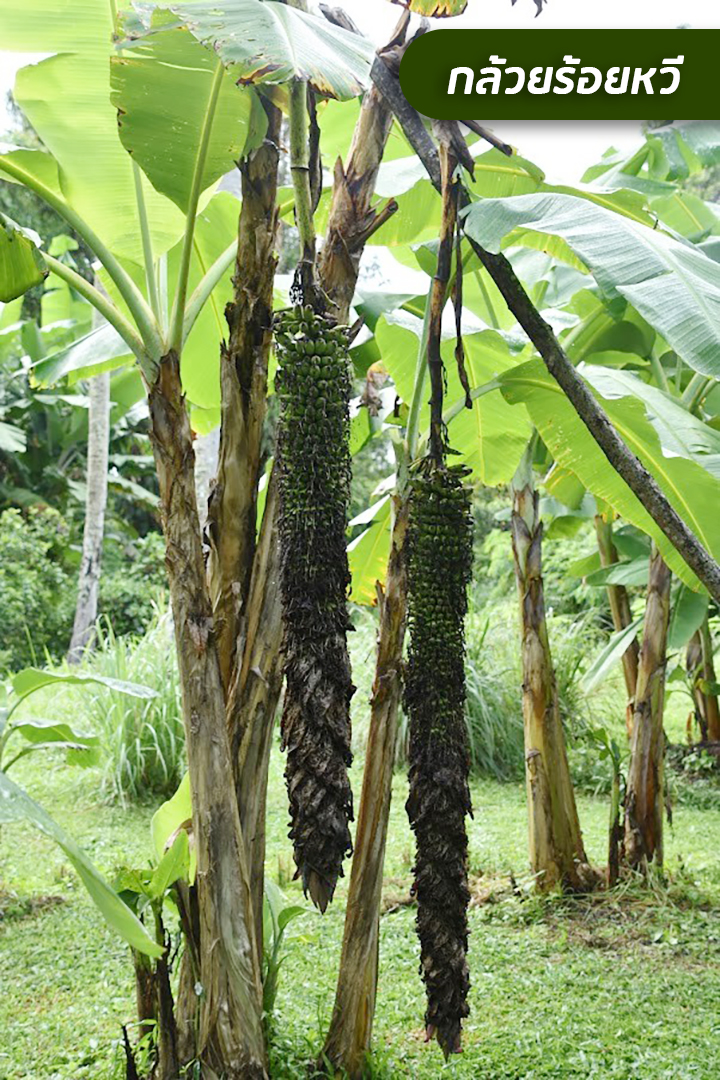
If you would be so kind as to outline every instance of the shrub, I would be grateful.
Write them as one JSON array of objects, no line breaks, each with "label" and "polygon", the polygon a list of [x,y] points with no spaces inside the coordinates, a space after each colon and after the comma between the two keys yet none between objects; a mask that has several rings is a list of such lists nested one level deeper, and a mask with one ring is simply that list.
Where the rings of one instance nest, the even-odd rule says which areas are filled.
[{"label": "shrub", "polygon": [[54,659],[60,657],[68,647],[74,612],[74,572],[66,566],[67,528],[62,517],[51,508],[34,508],[24,514],[13,508],[0,513],[0,670],[17,669],[49,656]]},{"label": "shrub", "polygon": [[[34,507],[25,512],[9,508],[0,514],[0,672],[64,657],[70,640],[77,592],[77,561],[70,558],[70,529],[64,518],[53,508]],[[166,584],[164,561],[164,542],[160,533],[150,533],[123,548],[122,559],[118,559],[110,544],[106,544],[100,585],[99,614],[111,625],[115,635],[141,634],[152,620],[154,611]]]},{"label": "shrub", "polygon": [[133,698],[105,687],[83,688],[83,705],[95,732],[100,737],[103,761],[102,790],[106,798],[124,803],[126,799],[139,800],[152,796],[171,796],[179,784],[186,766],[179,682],[170,613],[159,614],[158,610],[143,637],[118,637],[107,623],[99,622],[97,648],[87,661],[87,669],[104,676],[146,685],[157,691],[153,699]]}]

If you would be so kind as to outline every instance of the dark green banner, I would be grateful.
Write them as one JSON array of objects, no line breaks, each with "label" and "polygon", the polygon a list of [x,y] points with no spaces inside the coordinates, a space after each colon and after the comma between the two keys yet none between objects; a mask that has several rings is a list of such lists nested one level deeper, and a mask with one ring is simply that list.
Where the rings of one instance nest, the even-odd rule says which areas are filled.
[{"label": "dark green banner", "polygon": [[654,119],[714,119],[718,117],[717,71],[720,42],[719,30],[492,30],[443,28],[424,34],[409,46],[400,65],[400,81],[407,100],[423,114],[436,118],[572,120]]}]

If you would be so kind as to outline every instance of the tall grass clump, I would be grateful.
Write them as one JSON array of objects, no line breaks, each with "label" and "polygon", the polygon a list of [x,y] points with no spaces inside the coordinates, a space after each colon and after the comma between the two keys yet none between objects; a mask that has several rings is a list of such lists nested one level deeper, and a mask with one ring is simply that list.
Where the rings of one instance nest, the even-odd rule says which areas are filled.
[{"label": "tall grass clump", "polygon": [[482,612],[469,615],[466,636],[466,679],[467,693],[465,714],[472,772],[502,781],[521,779],[524,768],[524,744],[520,673],[517,635],[514,625],[511,629],[501,622],[494,625]]},{"label": "tall grass clump", "polygon": [[180,693],[171,614],[156,612],[145,634],[139,637],[117,637],[109,623],[100,622],[95,649],[85,665],[88,669],[103,676],[144,685],[154,690],[157,695],[150,699],[135,698],[102,686],[83,688],[82,706],[94,730],[101,740],[102,756],[102,793],[110,801],[138,801],[151,796],[169,796],[176,790],[186,767]]}]

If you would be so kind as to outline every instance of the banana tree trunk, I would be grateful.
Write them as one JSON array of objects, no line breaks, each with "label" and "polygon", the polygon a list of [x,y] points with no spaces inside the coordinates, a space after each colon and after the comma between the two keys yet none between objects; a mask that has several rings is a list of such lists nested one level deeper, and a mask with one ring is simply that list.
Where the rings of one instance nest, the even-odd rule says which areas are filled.
[{"label": "banana tree trunk", "polygon": [[227,692],[231,681],[235,659],[239,625],[250,588],[256,538],[256,512],[263,425],[266,409],[268,361],[272,339],[273,284],[277,261],[275,250],[278,214],[276,200],[281,114],[275,106],[264,100],[269,125],[264,142],[240,167],[242,193],[233,301],[225,307],[230,339],[221,351],[221,433],[217,480],[209,501],[207,533],[210,545],[208,572],[218,644],[218,653],[223,684]]},{"label": "banana tree trunk", "polygon": [[210,432],[197,437],[194,444],[195,460],[195,478],[199,519],[202,530],[206,519],[208,510],[208,502],[213,483],[216,477],[218,468],[220,433],[219,427]]},{"label": "banana tree trunk", "polygon": [[539,517],[539,503],[532,476],[532,452],[529,448],[513,482],[512,543],[519,596],[522,645],[523,707],[529,831],[530,862],[539,890],[546,891],[558,886],[575,890],[586,889],[594,884],[594,876],[587,862],[569,768],[546,623],[542,569],[542,524]]},{"label": "banana tree trunk", "polygon": [[278,217],[277,194],[281,114],[269,101],[262,101],[269,122],[264,143],[240,166],[242,199],[238,225],[238,248],[234,278],[234,298],[225,311],[230,336],[221,351],[221,430],[217,481],[210,495],[206,535],[209,541],[208,580],[218,638],[218,655],[226,702],[226,720],[231,749],[234,787],[245,844],[257,963],[261,963],[264,878],[266,784],[273,726],[281,684],[280,656],[281,628],[277,586],[277,550],[274,497],[269,492],[256,551],[257,493],[260,476],[263,427],[266,412],[268,364],[272,339],[272,315]]},{"label": "banana tree trunk", "polygon": [[686,669],[692,682],[693,699],[695,704],[695,714],[701,731],[701,742],[720,742],[720,714],[717,695],[711,689],[716,680],[712,640],[707,615],[704,622],[688,643],[686,658]]},{"label": "banana tree trunk", "polygon": [[156,962],[155,976],[156,982],[158,1027],[157,1032],[157,1058],[153,1074],[153,1080],[176,1080],[180,1073],[180,1062],[178,1054],[178,1036],[173,996],[171,985],[169,959],[171,948],[171,940],[165,929],[160,910],[155,910],[156,940],[164,945],[166,952]]},{"label": "banana tree trunk", "polygon": [[669,613],[671,573],[654,544],[650,564],[647,602],[639,664],[637,688],[634,711],[630,761],[626,786],[624,857],[630,867],[644,867],[653,860],[660,865],[663,860],[664,767],[665,739],[663,724],[667,634]]},{"label": "banana tree trunk", "polygon": [[77,601],[71,640],[67,658],[71,663],[80,662],[84,651],[94,636],[97,614],[105,513],[107,504],[110,400],[110,373],[104,372],[89,379],[87,479],[86,507]]},{"label": "banana tree trunk", "polygon": [[138,1040],[142,1039],[154,1032],[157,1021],[157,1004],[155,988],[155,972],[153,960],[146,955],[133,949],[132,954],[135,977],[136,1004],[138,1021]]},{"label": "banana tree trunk", "polygon": [[687,728],[688,738],[692,740],[693,720],[697,724],[700,734],[700,742],[708,742],[708,733],[707,710],[705,696],[699,682],[703,677],[702,637],[698,629],[687,644],[685,662],[687,675],[692,687],[693,712],[689,715]]},{"label": "banana tree trunk", "polygon": [[262,951],[264,874],[266,834],[265,822],[268,771],[274,721],[282,685],[282,630],[279,579],[280,567],[276,512],[277,500],[276,478],[273,473],[270,479],[264,515],[254,562],[251,587],[241,628],[238,652],[239,661],[229,692],[227,707],[238,806],[244,834],[259,955]]},{"label": "banana tree trunk", "polygon": [[193,808],[193,825],[197,857],[197,893],[199,920],[200,1006],[197,1053],[207,1077],[222,1076],[230,1080],[266,1080],[265,1051],[262,1023],[262,991],[243,835],[235,796],[229,742],[226,729],[225,702],[202,551],[194,477],[194,457],[189,419],[183,395],[177,357],[170,353],[160,362],[159,375],[149,394],[152,440],[159,482],[167,567],[176,638]]},{"label": "banana tree trunk", "polygon": [[378,587],[380,617],[376,667],[371,700],[371,715],[345,922],[340,968],[333,1014],[323,1053],[334,1066],[342,1068],[351,1080],[360,1080],[370,1050],[378,976],[380,904],[397,730],[397,717],[402,685],[402,655],[406,624],[407,591],[406,570],[403,549],[407,524],[407,502],[396,498],[395,515],[384,591]]},{"label": "banana tree trunk", "polygon": [[199,1001],[194,989],[200,981],[200,924],[197,891],[197,885],[191,886],[181,880],[177,885],[177,898],[183,941],[183,950],[180,960],[175,1012],[178,1050],[178,1058],[183,1065],[196,1059],[197,1031],[199,1024]]},{"label": "banana tree trunk", "polygon": [[717,694],[710,689],[717,683],[714,662],[714,651],[711,633],[707,616],[706,616],[700,630],[702,640],[703,678],[708,688],[704,690],[706,705],[708,736],[709,742],[720,742],[720,710]]},{"label": "banana tree trunk", "polygon": [[[627,694],[626,723],[628,738],[632,736],[632,715],[637,683],[639,649],[638,638],[634,638],[622,658],[623,670]],[[631,624],[632,617],[627,589],[621,585],[607,585],[607,592],[614,629],[617,633]],[[619,562],[618,554],[613,541],[612,525],[601,515],[595,515],[595,525],[601,565],[604,569]]]},{"label": "banana tree trunk", "polygon": [[324,290],[331,298],[336,310],[332,312],[340,323],[346,321],[357,281],[360,261],[367,239],[398,207],[391,201],[379,212],[370,208],[378,172],[392,124],[392,114],[375,87],[371,87],[365,95],[353,137],[345,168],[340,158],[335,162],[333,196],[326,234],[318,259],[318,275]]}]

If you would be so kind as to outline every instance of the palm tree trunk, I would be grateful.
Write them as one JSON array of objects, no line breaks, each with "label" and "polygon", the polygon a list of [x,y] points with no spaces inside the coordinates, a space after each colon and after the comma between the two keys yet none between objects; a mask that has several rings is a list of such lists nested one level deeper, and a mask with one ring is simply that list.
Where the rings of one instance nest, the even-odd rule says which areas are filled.
[{"label": "palm tree trunk", "polygon": [[177,357],[171,353],[161,360],[158,377],[149,394],[152,439],[159,482],[168,574],[176,638],[193,809],[193,826],[196,845],[200,951],[198,1055],[207,1076],[221,1075],[228,1080],[266,1080],[262,1009],[262,991],[243,835],[236,802],[225,714],[225,702],[201,543],[194,477],[194,458],[189,419],[183,394]]},{"label": "palm tree trunk", "polygon": [[347,906],[341,959],[333,1015],[324,1048],[324,1057],[354,1080],[361,1078],[370,1048],[378,977],[380,905],[397,731],[397,717],[402,685],[402,655],[406,624],[407,592],[406,569],[403,551],[407,521],[407,501],[397,499],[385,588],[377,587],[380,616],[376,667],[371,700],[371,715]]},{"label": "palm tree trunk", "polygon": [[[628,738],[632,735],[632,715],[637,683],[639,649],[638,638],[634,638],[622,658],[623,670],[627,694],[626,723]],[[617,633],[631,624],[632,618],[628,594],[626,588],[621,585],[607,585],[607,592],[614,629]],[[602,515],[596,515],[595,524],[601,567],[608,567],[618,562],[618,554],[613,541],[612,526]]]},{"label": "palm tree trunk", "polygon": [[669,611],[671,573],[654,544],[651,557],[646,611],[640,656],[633,722],[633,732],[626,790],[624,856],[630,867],[642,867],[653,861],[661,865],[663,860],[664,767],[665,739],[663,725],[667,634]]},{"label": "palm tree trunk", "polygon": [[79,578],[77,602],[68,659],[72,663],[78,662],[94,636],[97,614],[105,513],[107,503],[110,399],[110,373],[103,372],[90,379],[88,385],[89,403],[88,422],[87,483],[86,505],[82,555]]},{"label": "palm tree trunk", "polygon": [[539,889],[545,891],[558,886],[571,889],[586,889],[596,883],[585,853],[568,762],[546,623],[542,574],[542,529],[532,471],[532,441],[513,481],[512,542],[520,605],[522,646],[523,704],[529,831],[530,862]]}]

